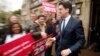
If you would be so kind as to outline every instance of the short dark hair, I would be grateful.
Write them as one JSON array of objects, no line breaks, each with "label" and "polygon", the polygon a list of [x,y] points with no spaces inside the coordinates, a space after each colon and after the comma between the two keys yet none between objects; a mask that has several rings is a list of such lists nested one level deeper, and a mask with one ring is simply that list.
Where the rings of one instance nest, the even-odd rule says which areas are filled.
[{"label": "short dark hair", "polygon": [[40,15],[36,18],[39,19],[40,17],[44,17],[45,19],[45,16],[44,15]]},{"label": "short dark hair", "polygon": [[66,10],[68,8],[69,9],[69,13],[71,13],[72,9],[72,5],[71,2],[67,1],[65,2],[60,2],[59,5],[63,5],[63,6]]}]

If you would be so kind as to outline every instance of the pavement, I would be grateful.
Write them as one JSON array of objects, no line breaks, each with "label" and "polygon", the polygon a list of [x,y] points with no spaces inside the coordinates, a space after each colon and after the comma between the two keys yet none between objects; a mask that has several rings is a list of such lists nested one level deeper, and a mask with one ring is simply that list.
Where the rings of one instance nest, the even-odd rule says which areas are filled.
[{"label": "pavement", "polygon": [[100,56],[100,52],[94,52],[93,50],[89,49],[85,49],[87,48],[81,50],[81,54],[78,55],[80,56]]},{"label": "pavement", "polygon": [[[81,50],[81,54],[80,52],[79,56],[100,56],[100,52],[94,52],[91,48],[85,47],[82,49]],[[55,44],[52,49],[52,56],[56,56],[55,51],[55,47],[54,49]]]},{"label": "pavement", "polygon": [[[85,49],[82,49],[80,54],[78,55],[81,56],[100,56],[100,52],[95,52],[92,50],[87,48],[83,48]],[[56,56],[54,50],[54,49],[53,47],[52,56]]]}]

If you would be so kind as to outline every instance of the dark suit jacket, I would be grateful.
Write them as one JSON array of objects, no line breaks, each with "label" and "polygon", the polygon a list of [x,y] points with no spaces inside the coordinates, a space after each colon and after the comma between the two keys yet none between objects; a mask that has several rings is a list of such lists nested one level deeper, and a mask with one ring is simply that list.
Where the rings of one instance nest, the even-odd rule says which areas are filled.
[{"label": "dark suit jacket", "polygon": [[[82,23],[81,21],[72,17],[71,17],[69,21],[68,22],[67,27],[66,25],[65,29],[60,33],[61,34],[56,36],[56,40],[60,38],[60,40],[58,46],[57,52],[57,56],[60,56],[61,55],[61,51],[65,49],[69,49],[68,48],[70,49],[72,53],[71,54],[71,56],[74,56],[72,54],[78,54],[78,52],[80,49],[84,44],[85,40],[84,36],[84,32],[83,28]],[[59,27],[61,30],[61,20],[59,23]]]}]

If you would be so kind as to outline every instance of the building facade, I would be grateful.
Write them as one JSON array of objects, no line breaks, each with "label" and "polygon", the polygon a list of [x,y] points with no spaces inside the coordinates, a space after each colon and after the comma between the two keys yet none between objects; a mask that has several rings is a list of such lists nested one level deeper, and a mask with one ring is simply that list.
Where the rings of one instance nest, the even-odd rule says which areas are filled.
[{"label": "building facade", "polygon": [[[73,6],[73,11],[72,11],[73,16],[77,17],[78,19],[82,20],[83,26],[84,27],[84,32],[85,32],[85,39],[86,39],[86,44],[85,45],[86,45],[91,42],[91,32],[90,29],[94,22],[91,21],[97,21],[92,19],[92,18],[96,18],[96,17],[93,17],[94,14],[93,13],[96,13],[92,11],[97,9],[92,9],[95,8],[95,5],[97,5],[98,7],[100,6],[98,4],[100,4],[100,3],[98,2],[99,0],[98,1],[95,1],[95,0],[65,0],[65,1],[71,1],[72,2],[72,6]],[[31,0],[31,2],[30,2],[30,9],[26,9],[29,10],[29,13],[35,13],[39,15],[42,14],[42,0]],[[50,2],[50,3],[55,3],[57,5],[59,1],[63,1],[63,0],[47,0],[48,2]],[[99,11],[99,8],[98,8],[97,13]],[[95,25],[95,27],[98,25]],[[95,24],[97,24],[95,23]],[[29,1],[29,0],[28,0]],[[97,7],[96,7],[97,8]],[[29,15],[29,14],[28,14]],[[98,20],[97,20],[98,21]]]},{"label": "building facade", "polygon": [[[76,16],[79,17],[80,21],[81,19],[83,24],[85,34],[86,44],[87,46],[89,34],[89,28],[90,16],[90,8],[91,4],[90,6],[91,1],[89,0],[77,0],[75,1],[76,11]],[[80,11],[77,11],[78,10]]]},{"label": "building facade", "polygon": [[27,27],[28,23],[29,25],[31,21],[30,14],[31,14],[30,9],[31,0],[24,0],[21,11],[21,18],[23,25],[23,27]]},{"label": "building facade", "polygon": [[[31,8],[29,9],[31,9],[31,13],[35,13],[39,15],[40,14],[42,14],[42,1],[44,0],[32,0],[31,4]],[[57,0],[46,0],[49,1],[51,3],[57,3]]]}]

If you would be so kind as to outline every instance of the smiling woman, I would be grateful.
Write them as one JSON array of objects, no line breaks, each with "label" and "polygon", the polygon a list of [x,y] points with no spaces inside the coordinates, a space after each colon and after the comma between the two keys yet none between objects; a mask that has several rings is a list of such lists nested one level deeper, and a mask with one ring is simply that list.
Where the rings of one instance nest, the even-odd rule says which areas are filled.
[{"label": "smiling woman", "polygon": [[15,23],[11,24],[9,28],[9,32],[7,36],[6,37],[5,41],[3,42],[7,43],[19,38],[20,37],[25,35],[26,34],[22,29],[21,25],[18,23]]}]

